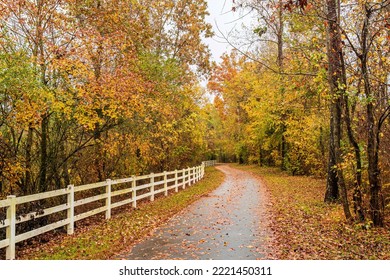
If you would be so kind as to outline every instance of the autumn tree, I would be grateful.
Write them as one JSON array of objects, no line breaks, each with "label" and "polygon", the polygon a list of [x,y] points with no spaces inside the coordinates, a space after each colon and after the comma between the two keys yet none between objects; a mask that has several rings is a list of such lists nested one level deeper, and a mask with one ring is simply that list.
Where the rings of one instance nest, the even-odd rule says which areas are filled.
[{"label": "autumn tree", "polygon": [[[202,36],[211,36],[211,26],[205,22],[207,5],[205,1],[157,1],[152,3],[140,1],[67,1],[43,0],[39,1],[2,1],[1,6],[1,73],[5,72],[1,90],[1,146],[2,152],[0,170],[2,178],[2,195],[13,193],[19,195],[63,187],[71,183],[80,184],[108,178],[181,167],[196,163],[203,159],[206,150],[205,137],[206,121],[202,116],[203,93],[197,80],[198,76],[206,73],[209,66],[209,50],[201,40]],[[25,77],[22,81],[11,77]]]},{"label": "autumn tree", "polygon": [[[344,33],[349,47],[357,58],[360,71],[358,78],[360,86],[362,84],[366,105],[367,146],[366,146],[368,162],[368,176],[370,195],[370,208],[371,218],[375,226],[383,226],[384,222],[384,201],[382,190],[381,174],[379,159],[379,155],[381,148],[381,137],[383,126],[389,116],[390,107],[386,95],[386,85],[388,82],[388,66],[386,57],[389,53],[388,48],[384,48],[383,42],[388,41],[387,23],[388,24],[390,1],[381,1],[372,3],[368,1],[359,1],[352,10],[355,13],[358,24],[359,31],[355,33],[349,31],[346,26]],[[355,34],[358,38],[357,43],[352,38]]]},{"label": "autumn tree", "polygon": [[[283,1],[284,36],[283,41],[283,82],[274,79],[277,72],[270,62],[280,56],[272,36],[266,34],[267,28],[253,29],[256,34],[261,33],[262,40],[257,41],[259,47],[246,50],[238,48],[238,53],[251,60],[235,66],[236,73],[229,79],[219,72],[220,79],[218,91],[226,95],[232,82],[245,77],[247,97],[241,104],[248,117],[241,130],[241,138],[249,141],[240,141],[248,152],[247,158],[254,159],[265,155],[268,148],[277,161],[279,151],[267,143],[279,142],[277,126],[282,120],[285,127],[282,134],[287,144],[287,170],[297,175],[302,169],[307,174],[313,174],[313,170],[322,170],[319,174],[327,174],[327,184],[325,198],[327,202],[341,200],[347,221],[355,218],[350,211],[348,190],[352,190],[353,209],[358,221],[365,222],[368,210],[374,225],[383,225],[384,205],[381,180],[385,178],[380,169],[381,164],[387,164],[386,157],[380,155],[388,154],[387,147],[381,145],[387,130],[389,111],[387,94],[388,76],[388,50],[386,43],[388,39],[388,17],[389,5],[388,1],[369,2],[365,1]],[[235,1],[234,9],[245,8],[261,11],[266,15],[273,15],[276,7],[264,1]],[[314,167],[318,158],[329,159],[326,164],[322,163],[322,168]],[[278,87],[283,89],[283,98],[279,99],[275,91]],[[227,100],[221,99],[226,109],[230,106]],[[278,18],[275,14],[272,22],[276,24]],[[370,197],[369,202],[365,198],[365,193]],[[248,67],[251,62],[258,66]],[[265,16],[259,16],[264,21]],[[307,130],[308,134],[300,132]]]}]

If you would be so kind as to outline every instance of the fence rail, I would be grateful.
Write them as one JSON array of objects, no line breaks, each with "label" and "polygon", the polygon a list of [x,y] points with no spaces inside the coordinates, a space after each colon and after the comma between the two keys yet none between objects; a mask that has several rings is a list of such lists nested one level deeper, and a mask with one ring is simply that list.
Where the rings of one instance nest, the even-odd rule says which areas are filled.
[{"label": "fence rail", "polygon": [[210,161],[205,161],[201,163],[205,165],[205,167],[213,166],[216,165],[217,161],[215,160],[208,160]]},{"label": "fence rail", "polygon": [[[6,208],[6,218],[0,221],[0,229],[5,228],[6,234],[6,238],[0,241],[0,248],[6,248],[6,259],[15,259],[16,250],[14,245],[17,243],[55,229],[66,226],[67,234],[73,234],[75,222],[100,213],[105,213],[105,218],[110,219],[112,209],[131,203],[135,209],[139,200],[148,198],[153,202],[156,195],[162,193],[167,196],[169,191],[174,189],[177,193],[180,188],[184,189],[203,178],[205,171],[205,167],[215,165],[216,161],[204,161],[201,165],[185,169],[146,175],[114,180],[108,179],[104,182],[78,186],[70,185],[66,188],[52,191],[19,197],[13,195],[7,196],[6,200],[0,200],[0,208]],[[66,218],[60,220],[44,226],[16,235],[16,225],[32,220],[61,212],[65,214],[66,210]],[[55,206],[21,215],[17,216],[17,206],[54,197],[61,197],[66,198],[66,202]],[[101,201],[104,205],[81,213],[75,214],[75,208],[85,204]],[[75,194],[92,190],[99,189],[103,189],[99,195],[95,193],[90,196],[75,200]],[[123,184],[130,184],[130,187],[114,190],[113,187]]]}]

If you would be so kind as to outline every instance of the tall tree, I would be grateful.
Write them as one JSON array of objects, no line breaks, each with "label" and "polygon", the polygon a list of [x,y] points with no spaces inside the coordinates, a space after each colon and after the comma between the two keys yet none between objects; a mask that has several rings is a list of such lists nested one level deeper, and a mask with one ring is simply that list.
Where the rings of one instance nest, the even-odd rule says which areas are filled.
[{"label": "tall tree", "polygon": [[[365,1],[361,4],[363,9],[363,15],[360,38],[360,50],[356,54],[360,61],[361,76],[364,84],[364,91],[367,101],[366,109],[367,113],[367,128],[368,132],[367,143],[368,171],[368,175],[370,191],[370,208],[372,221],[375,226],[383,226],[384,222],[384,200],[382,192],[382,185],[380,175],[379,159],[380,143],[380,135],[383,123],[389,117],[390,105],[388,104],[383,108],[378,108],[382,111],[379,117],[376,121],[374,102],[377,97],[379,92],[375,95],[372,90],[380,91],[381,85],[373,89],[373,70],[370,74],[369,66],[373,46],[378,37],[383,36],[383,32],[386,25],[385,17],[381,16],[381,12],[390,6],[390,1],[386,0],[373,3]],[[375,26],[373,21],[377,20],[381,23]]]},{"label": "tall tree", "polygon": [[[201,117],[202,91],[198,86],[197,75],[205,74],[209,66],[209,50],[202,40],[202,36],[211,36],[211,25],[205,22],[207,11],[207,1],[172,0],[168,1],[120,1],[39,0],[35,1],[2,1],[0,5],[1,72],[9,80],[1,85],[1,103],[0,139],[1,155],[0,176],[10,178],[2,182],[3,195],[9,194],[10,189],[18,190],[17,194],[26,194],[63,187],[71,182],[75,184],[91,182],[115,175],[121,176],[153,170],[181,167],[200,160],[205,150],[205,121]],[[23,77],[24,84],[11,76]]]}]

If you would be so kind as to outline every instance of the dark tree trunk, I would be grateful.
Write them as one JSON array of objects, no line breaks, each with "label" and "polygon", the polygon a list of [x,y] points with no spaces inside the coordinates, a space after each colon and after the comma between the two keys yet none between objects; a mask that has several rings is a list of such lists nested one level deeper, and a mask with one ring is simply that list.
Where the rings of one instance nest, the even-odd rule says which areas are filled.
[{"label": "dark tree trunk", "polygon": [[339,125],[339,119],[336,115],[337,109],[336,111],[337,102],[339,102],[338,93],[338,82],[341,75],[341,67],[339,64],[339,42],[337,36],[338,32],[337,17],[337,5],[335,0],[327,0],[326,3],[327,7],[328,45],[328,76],[331,100],[330,103],[330,110],[329,155],[327,173],[327,183],[325,197],[325,202],[333,202],[339,199],[339,193],[337,171],[337,152],[336,148],[340,139],[337,140],[336,129]]},{"label": "dark tree trunk", "polygon": [[[337,162],[336,161],[335,147],[334,124],[334,117],[332,112],[335,111],[331,108],[330,120],[330,124],[329,147],[329,154],[327,172],[327,180],[325,198],[325,202],[333,202],[339,199],[339,195],[338,182],[336,166]],[[334,106],[332,102],[331,107],[332,107]]]},{"label": "dark tree trunk", "polygon": [[[346,125],[348,138],[354,150],[355,156],[355,162],[356,168],[355,175],[355,179],[353,191],[353,206],[354,212],[359,222],[363,222],[365,219],[363,204],[362,191],[362,162],[360,149],[352,128],[352,121],[350,111],[349,99],[347,94],[343,94],[344,116],[344,121]],[[343,84],[347,86],[346,73],[346,68],[345,63],[343,55],[341,58],[343,79]],[[360,88],[360,82],[358,86]]]},{"label": "dark tree trunk", "polygon": [[349,104],[348,99],[349,98],[345,97],[345,121],[347,129],[348,138],[350,142],[353,147],[355,155],[355,162],[356,168],[354,189],[353,198],[353,208],[356,215],[359,221],[364,221],[365,217],[363,206],[362,189],[362,162],[360,149],[357,141],[353,132],[352,126],[352,122],[349,110]]},{"label": "dark tree trunk", "polygon": [[[283,84],[283,64],[284,59],[283,54],[283,42],[284,22],[283,18],[284,10],[283,1],[279,0],[278,7],[278,16],[277,39],[277,45],[278,51],[277,62],[280,79]],[[281,164],[281,170],[287,170],[287,143],[285,138],[286,126],[285,122],[286,120],[286,115],[284,114],[282,115],[281,134],[281,142],[280,149],[282,161]],[[282,85],[280,89],[281,96],[285,93]]]},{"label": "dark tree trunk", "polygon": [[259,166],[263,166],[263,154],[262,149],[262,145],[260,142],[259,147],[259,157],[258,162]]},{"label": "dark tree trunk", "polygon": [[336,0],[326,0],[327,7],[328,41],[328,77],[331,100],[330,105],[330,128],[329,155],[328,170],[327,185],[325,197],[325,202],[330,202],[335,201],[338,197],[339,191],[341,197],[345,216],[347,220],[352,220],[352,216],[349,207],[347,191],[346,185],[344,180],[343,171],[338,165],[342,162],[342,155],[340,145],[342,137],[342,119],[343,97],[345,90],[345,74],[343,71],[343,61],[344,61],[339,22],[340,22],[340,3]]},{"label": "dark tree trunk", "polygon": [[40,146],[41,152],[40,163],[39,184],[39,192],[43,192],[47,191],[47,180],[48,158],[48,131],[49,121],[49,117],[46,113],[43,117],[43,119],[41,125],[41,139]]},{"label": "dark tree trunk", "polygon": [[379,126],[376,132],[376,125],[374,107],[372,100],[373,99],[368,69],[369,38],[370,17],[372,12],[367,3],[365,10],[365,17],[362,30],[361,38],[362,54],[359,56],[361,64],[361,72],[364,83],[364,89],[367,100],[367,128],[368,132],[367,143],[368,171],[368,175],[370,190],[370,206],[371,216],[374,226],[383,226],[384,222],[384,202],[382,192],[382,186],[380,178],[379,158],[380,138],[378,136],[380,127]]},{"label": "dark tree trunk", "polygon": [[379,158],[379,138],[376,142],[376,136],[374,126],[374,111],[372,103],[367,104],[367,116],[368,134],[367,145],[368,167],[368,173],[370,189],[370,206],[371,216],[374,226],[383,226],[384,220],[384,202],[382,192],[382,187],[380,179]]},{"label": "dark tree trunk", "polygon": [[[341,124],[342,120],[342,114],[343,98],[340,92],[340,94],[334,108],[335,110],[334,114],[335,116],[335,146],[336,160],[337,164],[343,163],[342,156],[340,142],[341,144],[342,134]],[[337,167],[337,176],[341,199],[345,216],[348,221],[350,221],[353,219],[350,210],[349,204],[346,184],[344,178],[343,171],[341,167]]]},{"label": "dark tree trunk", "polygon": [[30,194],[34,193],[31,171],[32,165],[32,155],[33,135],[33,131],[32,124],[30,124],[28,131],[26,143],[26,154],[25,152],[26,159],[25,168],[26,166],[25,177],[25,191],[24,189],[25,194]]}]

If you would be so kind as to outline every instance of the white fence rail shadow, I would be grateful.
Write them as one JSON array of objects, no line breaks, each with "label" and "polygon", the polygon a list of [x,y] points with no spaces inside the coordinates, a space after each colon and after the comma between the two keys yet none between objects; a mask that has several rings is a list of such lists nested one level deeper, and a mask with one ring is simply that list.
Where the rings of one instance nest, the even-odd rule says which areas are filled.
[{"label": "white fence rail shadow", "polygon": [[[195,183],[204,177],[205,167],[211,166],[215,165],[216,161],[204,161],[201,165],[185,169],[146,175],[114,180],[108,179],[105,181],[92,184],[76,186],[70,184],[67,188],[19,197],[13,195],[7,196],[6,200],[0,200],[0,208],[6,208],[6,216],[5,220],[0,220],[0,229],[5,228],[6,234],[5,239],[0,240],[0,248],[6,248],[6,259],[15,259],[16,250],[15,244],[55,229],[66,226],[68,234],[73,234],[75,222],[100,213],[105,212],[105,219],[111,219],[111,209],[131,203],[133,208],[137,208],[137,201],[148,198],[153,202],[156,195],[163,193],[166,197],[169,191],[174,189],[177,193],[181,187],[183,189]],[[64,217],[66,212],[66,218],[60,220],[50,224],[16,235],[16,225],[30,221],[35,219],[62,212]],[[17,209],[18,205],[25,204],[50,198],[60,198],[67,202],[48,208],[17,216]],[[94,208],[85,212],[75,214],[75,208],[84,205],[99,201],[102,206]],[[82,199],[75,199],[75,195],[82,193],[87,193]],[[92,194],[90,190],[96,190]],[[92,196],[88,196],[89,191]]]}]

